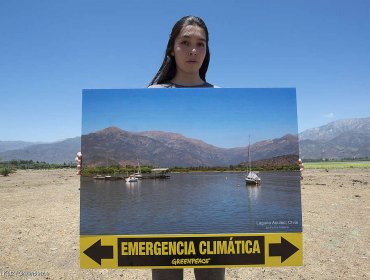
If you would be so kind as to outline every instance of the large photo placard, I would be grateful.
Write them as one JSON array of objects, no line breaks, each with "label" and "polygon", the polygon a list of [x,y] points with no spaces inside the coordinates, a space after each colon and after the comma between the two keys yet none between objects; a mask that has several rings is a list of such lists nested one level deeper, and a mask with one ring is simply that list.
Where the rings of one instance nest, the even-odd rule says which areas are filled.
[{"label": "large photo placard", "polygon": [[276,89],[179,88],[175,89],[139,89],[83,90],[82,144],[83,164],[81,180],[80,231],[80,255],[82,268],[154,267],[159,268],[253,266],[281,266],[302,264],[302,225],[296,96],[295,89],[288,88]]}]

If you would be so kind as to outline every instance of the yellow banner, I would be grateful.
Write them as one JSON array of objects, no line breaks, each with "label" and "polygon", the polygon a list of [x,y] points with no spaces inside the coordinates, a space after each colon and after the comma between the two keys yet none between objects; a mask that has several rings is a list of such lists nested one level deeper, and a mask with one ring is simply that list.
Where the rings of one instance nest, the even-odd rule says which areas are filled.
[{"label": "yellow banner", "polygon": [[200,268],[225,267],[268,266],[299,266],[303,264],[303,249],[302,232],[297,233],[273,233],[239,234],[214,234],[138,235],[110,235],[80,236],[80,268],[168,268],[187,268],[196,267]]}]

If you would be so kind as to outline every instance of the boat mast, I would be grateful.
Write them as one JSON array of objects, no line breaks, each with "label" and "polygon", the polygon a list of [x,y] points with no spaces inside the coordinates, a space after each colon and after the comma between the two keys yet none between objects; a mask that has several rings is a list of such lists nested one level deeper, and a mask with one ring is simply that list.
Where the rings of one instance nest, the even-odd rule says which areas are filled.
[{"label": "boat mast", "polygon": [[250,136],[249,134],[249,139],[248,154],[248,173],[251,172],[251,165],[250,150]]},{"label": "boat mast", "polygon": [[139,160],[138,161],[138,173],[141,174],[141,170]]}]

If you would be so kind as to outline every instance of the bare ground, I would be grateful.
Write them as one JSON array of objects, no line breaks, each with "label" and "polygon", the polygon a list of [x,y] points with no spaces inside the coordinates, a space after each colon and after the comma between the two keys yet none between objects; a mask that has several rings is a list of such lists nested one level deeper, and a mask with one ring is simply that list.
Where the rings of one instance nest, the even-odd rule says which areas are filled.
[{"label": "bare ground", "polygon": [[[83,270],[79,268],[79,179],[73,170],[43,170],[41,171],[20,171],[7,177],[0,176],[0,279],[151,279],[151,270]],[[265,268],[245,268],[235,269],[231,268],[226,270],[226,279],[370,279],[370,169],[353,169],[336,170],[305,170],[302,185],[303,225],[304,239],[304,267]],[[19,271],[27,273],[31,272],[44,273],[44,276],[8,276],[12,273],[19,273]],[[194,279],[193,269],[185,269],[184,279]]]}]

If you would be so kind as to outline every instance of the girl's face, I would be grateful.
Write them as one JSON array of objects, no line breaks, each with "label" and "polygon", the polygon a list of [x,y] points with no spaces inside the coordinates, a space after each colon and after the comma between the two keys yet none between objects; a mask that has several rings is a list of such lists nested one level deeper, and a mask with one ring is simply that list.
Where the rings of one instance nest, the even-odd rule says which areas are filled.
[{"label": "girl's face", "polygon": [[203,63],[204,59],[206,55],[206,36],[205,32],[201,27],[194,25],[190,25],[183,27],[180,33],[175,40],[173,50],[170,54],[175,57],[177,70],[186,74],[199,74],[199,70]]}]

